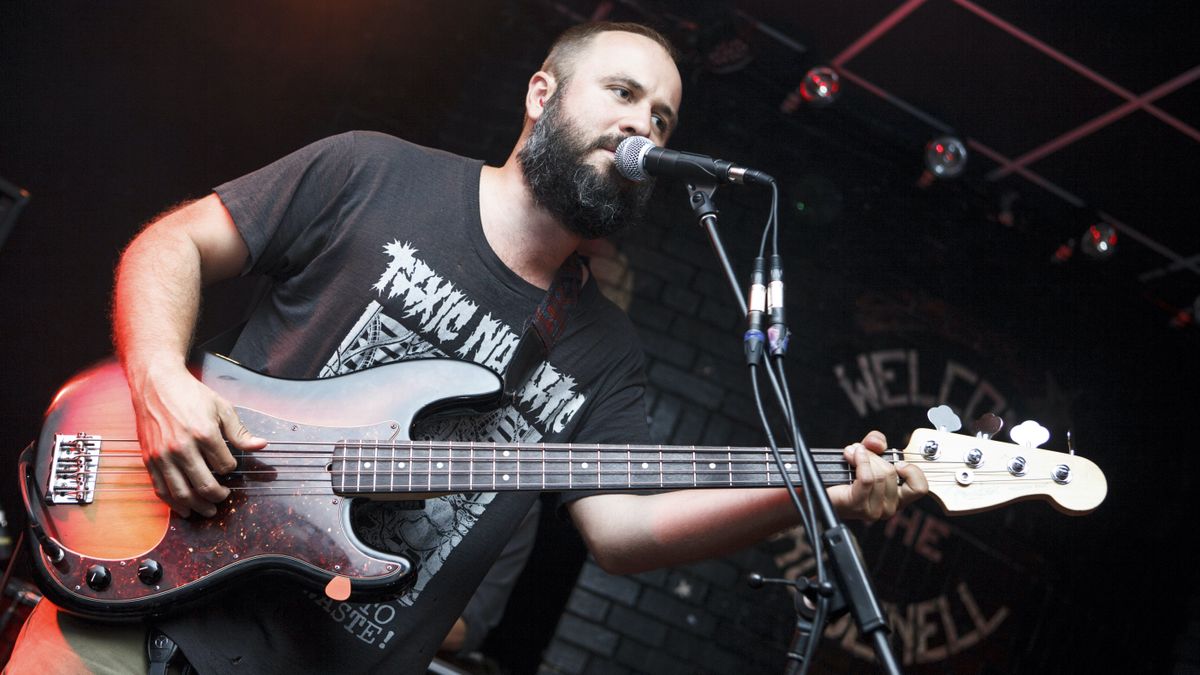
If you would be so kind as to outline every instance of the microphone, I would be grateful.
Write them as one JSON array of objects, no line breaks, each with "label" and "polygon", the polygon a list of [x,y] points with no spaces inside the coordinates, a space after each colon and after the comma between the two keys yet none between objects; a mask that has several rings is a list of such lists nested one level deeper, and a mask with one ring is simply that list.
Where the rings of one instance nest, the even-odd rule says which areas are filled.
[{"label": "microphone", "polygon": [[619,174],[632,181],[642,182],[653,176],[672,176],[699,181],[707,180],[722,183],[754,184],[767,185],[775,182],[772,177],[760,171],[738,166],[724,160],[716,159],[703,155],[661,148],[645,137],[631,136],[620,142],[615,151],[615,163]]}]

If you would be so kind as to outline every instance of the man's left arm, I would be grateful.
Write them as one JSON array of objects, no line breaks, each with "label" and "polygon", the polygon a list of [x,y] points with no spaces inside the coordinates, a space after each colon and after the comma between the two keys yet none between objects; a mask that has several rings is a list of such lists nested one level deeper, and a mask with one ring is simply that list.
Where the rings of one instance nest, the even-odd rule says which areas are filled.
[{"label": "man's left arm", "polygon": [[[750,545],[774,533],[799,523],[799,516],[784,488],[682,490],[651,495],[603,494],[590,496],[569,504],[570,514],[600,566],[612,574],[627,574],[719,556]],[[844,459],[856,470],[853,484],[827,488],[832,502],[841,517],[872,520],[890,518],[900,508],[928,492],[925,476],[917,466],[901,462],[893,465],[879,457],[888,448],[885,436],[874,430],[861,442],[845,447]]]}]

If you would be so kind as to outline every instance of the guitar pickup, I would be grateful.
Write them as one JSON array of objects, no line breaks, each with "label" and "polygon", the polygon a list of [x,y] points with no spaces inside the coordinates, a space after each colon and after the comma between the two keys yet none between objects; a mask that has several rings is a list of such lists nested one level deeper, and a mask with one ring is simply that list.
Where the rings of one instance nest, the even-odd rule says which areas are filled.
[{"label": "guitar pickup", "polygon": [[56,434],[46,493],[46,501],[51,504],[90,504],[94,501],[101,445],[101,437],[82,433],[76,435]]}]

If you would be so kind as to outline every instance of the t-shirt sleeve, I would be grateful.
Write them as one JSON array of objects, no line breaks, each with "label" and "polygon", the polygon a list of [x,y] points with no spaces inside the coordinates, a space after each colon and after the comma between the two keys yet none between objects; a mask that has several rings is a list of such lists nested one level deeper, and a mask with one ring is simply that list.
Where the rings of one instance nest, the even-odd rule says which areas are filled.
[{"label": "t-shirt sleeve", "polygon": [[[579,426],[571,442],[578,443],[626,444],[643,445],[651,443],[644,399],[645,383],[643,358],[639,347],[635,346],[628,356],[622,373],[608,395],[598,402]],[[556,506],[561,513],[564,506],[574,501],[591,495],[618,492],[622,490],[607,490],[603,491],[566,491],[558,493]]]},{"label": "t-shirt sleeve", "polygon": [[354,162],[354,135],[352,131],[315,142],[249,174],[218,186],[214,190],[232,217],[249,250],[249,259],[243,273],[262,273],[281,279],[291,276],[322,249],[332,228],[339,222],[343,199]]}]

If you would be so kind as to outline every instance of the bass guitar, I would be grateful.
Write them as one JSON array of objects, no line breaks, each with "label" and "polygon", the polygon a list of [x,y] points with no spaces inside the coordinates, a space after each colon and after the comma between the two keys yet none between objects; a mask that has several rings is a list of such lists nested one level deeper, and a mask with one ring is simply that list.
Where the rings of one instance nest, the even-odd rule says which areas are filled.
[{"label": "bass guitar", "polygon": [[[353,498],[420,499],[439,494],[516,490],[644,490],[780,486],[784,482],[767,448],[411,441],[408,431],[416,418],[451,410],[484,410],[498,403],[502,389],[498,376],[477,364],[448,360],[413,360],[316,381],[278,379],[254,373],[225,358],[207,353],[194,365],[195,376],[232,403],[249,430],[270,442],[264,450],[236,454],[238,467],[220,480],[232,491],[213,518],[178,517],[155,495],[141,456],[128,386],[119,364],[109,361],[78,374],[58,392],[49,407],[39,439],[22,454],[21,481],[31,528],[38,542],[33,557],[34,572],[48,598],[73,613],[114,621],[170,612],[234,579],[260,571],[285,572],[337,599],[382,597],[400,590],[413,567],[408,559],[371,549],[350,528],[349,505]],[[956,433],[943,429],[916,429],[905,449],[889,451],[887,458],[920,464],[928,478],[931,493],[948,513],[972,513],[1022,499],[1044,499],[1068,514],[1084,514],[1099,506],[1107,491],[1105,477],[1093,462],[1078,456]],[[825,485],[851,483],[854,474],[838,449],[813,451]]]}]

